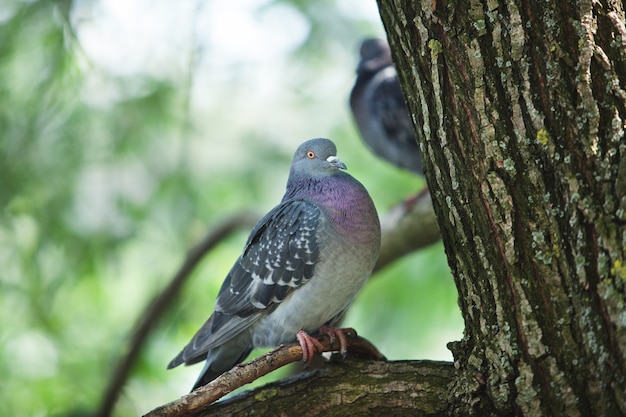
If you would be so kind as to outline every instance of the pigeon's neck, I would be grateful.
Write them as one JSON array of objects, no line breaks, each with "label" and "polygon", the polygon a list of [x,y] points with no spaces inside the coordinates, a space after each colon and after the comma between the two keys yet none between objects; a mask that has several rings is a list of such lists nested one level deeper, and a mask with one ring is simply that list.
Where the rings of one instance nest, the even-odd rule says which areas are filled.
[{"label": "pigeon's neck", "polygon": [[339,231],[358,240],[367,241],[380,232],[377,213],[373,203],[365,188],[354,178],[342,171],[334,175],[320,178],[311,177],[290,179],[284,200],[293,198],[311,201],[323,210],[334,227]]}]

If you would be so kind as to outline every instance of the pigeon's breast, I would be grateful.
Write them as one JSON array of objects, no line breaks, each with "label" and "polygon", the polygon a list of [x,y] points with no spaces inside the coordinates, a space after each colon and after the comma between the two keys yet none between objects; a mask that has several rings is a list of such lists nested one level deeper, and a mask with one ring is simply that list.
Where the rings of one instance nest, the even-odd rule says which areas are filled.
[{"label": "pigeon's breast", "polygon": [[[373,268],[376,258],[372,256],[371,251],[353,244],[351,240],[342,237],[338,237],[329,242],[324,248],[316,265],[313,277],[304,285],[291,293],[280,303],[272,313],[261,318],[252,335],[253,343],[256,347],[269,347],[295,341],[295,333],[301,329],[310,333],[315,331],[347,308],[367,280]],[[329,224],[320,226],[320,238],[324,239],[325,233],[335,233]]]},{"label": "pigeon's breast", "polygon": [[296,332],[301,329],[311,333],[346,309],[369,277],[377,260],[380,244],[380,227],[378,217],[372,201],[362,185],[346,174],[338,184],[327,184],[327,188],[321,192],[315,202],[322,211],[317,232],[319,255],[312,277],[308,282],[289,294],[276,308],[272,313],[261,318],[252,335],[254,345],[258,347],[265,346],[273,346],[294,341]]}]

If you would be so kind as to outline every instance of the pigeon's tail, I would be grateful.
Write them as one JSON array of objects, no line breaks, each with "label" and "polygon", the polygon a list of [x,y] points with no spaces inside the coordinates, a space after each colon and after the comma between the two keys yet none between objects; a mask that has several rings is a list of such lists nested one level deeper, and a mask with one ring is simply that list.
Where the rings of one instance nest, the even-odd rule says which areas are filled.
[{"label": "pigeon's tail", "polygon": [[211,350],[207,353],[207,357],[205,365],[199,377],[193,386],[192,391],[201,386],[205,385],[213,380],[236,365],[244,361],[253,348],[246,348],[242,350],[241,348],[236,346],[234,347],[226,343],[226,344]]}]

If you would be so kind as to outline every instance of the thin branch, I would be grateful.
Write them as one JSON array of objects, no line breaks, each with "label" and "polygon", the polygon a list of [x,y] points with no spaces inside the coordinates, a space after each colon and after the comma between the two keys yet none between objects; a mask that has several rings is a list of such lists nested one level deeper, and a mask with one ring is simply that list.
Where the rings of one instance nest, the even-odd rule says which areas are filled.
[{"label": "thin branch", "polygon": [[[191,393],[151,411],[144,417],[171,417],[184,416],[201,410],[234,390],[259,378],[277,369],[290,363],[302,360],[302,349],[298,343],[284,345],[261,356],[247,363],[236,366],[208,384],[197,389]],[[370,342],[354,334],[347,334],[348,352],[350,356],[361,358],[381,361],[386,359]],[[327,335],[322,335],[318,339],[322,345],[324,352],[331,352],[340,350],[339,341],[335,339],[332,343]]]},{"label": "thin branch", "polygon": [[183,285],[195,267],[204,256],[210,250],[236,230],[253,226],[259,217],[249,212],[242,212],[229,217],[209,231],[200,243],[191,249],[183,263],[167,287],[150,302],[135,324],[129,349],[126,354],[117,364],[102,399],[101,405],[96,415],[100,417],[106,417],[110,416],[118,397],[141,350],[152,328],[160,319],[170,306],[180,291]]}]

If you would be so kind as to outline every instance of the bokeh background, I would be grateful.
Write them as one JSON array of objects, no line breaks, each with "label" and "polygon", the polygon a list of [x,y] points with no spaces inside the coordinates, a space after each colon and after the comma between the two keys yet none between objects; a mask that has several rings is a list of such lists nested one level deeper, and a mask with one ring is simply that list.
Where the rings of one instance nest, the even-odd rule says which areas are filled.
[{"label": "bokeh background", "polygon": [[[360,38],[385,35],[374,0],[180,0],[2,0],[0,8],[0,416],[88,415],[96,409],[116,361],[127,349],[130,330],[148,302],[166,286],[189,250],[209,229],[236,211],[251,210],[263,215],[282,197],[292,152],[305,139],[322,136],[333,138],[350,173],[367,186],[381,214],[424,186],[423,180],[393,167],[371,155],[359,139],[346,103],[354,78]],[[373,342],[390,359],[452,359],[445,343],[462,338],[463,322],[456,303],[457,294],[440,243],[403,258],[374,276],[359,296],[344,321]],[[220,284],[242,247],[248,233],[243,231],[228,238],[205,257],[146,344],[119,401],[115,416],[136,416],[187,392],[200,370],[199,366],[165,371],[165,366],[209,315]]]}]

